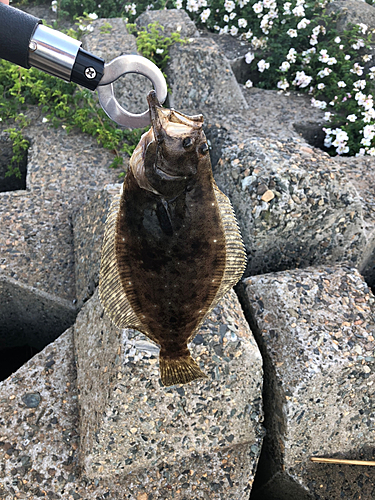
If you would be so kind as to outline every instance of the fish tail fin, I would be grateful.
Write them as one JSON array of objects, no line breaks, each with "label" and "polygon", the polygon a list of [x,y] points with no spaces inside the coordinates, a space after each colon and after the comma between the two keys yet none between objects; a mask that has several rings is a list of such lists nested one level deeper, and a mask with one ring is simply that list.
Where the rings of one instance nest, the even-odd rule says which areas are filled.
[{"label": "fish tail fin", "polygon": [[177,384],[185,384],[199,378],[208,378],[201,370],[190,354],[189,354],[176,358],[171,358],[160,355],[159,359],[161,380],[164,386],[169,386]]}]

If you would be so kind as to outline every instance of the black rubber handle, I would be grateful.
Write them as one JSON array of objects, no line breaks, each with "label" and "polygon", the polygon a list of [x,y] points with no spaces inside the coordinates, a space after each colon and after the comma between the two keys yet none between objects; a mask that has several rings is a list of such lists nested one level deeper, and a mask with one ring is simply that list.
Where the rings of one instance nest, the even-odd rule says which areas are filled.
[{"label": "black rubber handle", "polygon": [[36,28],[42,22],[39,19],[13,7],[0,3],[0,58],[4,59],[23,67],[30,68],[28,63],[29,45],[30,40]]}]

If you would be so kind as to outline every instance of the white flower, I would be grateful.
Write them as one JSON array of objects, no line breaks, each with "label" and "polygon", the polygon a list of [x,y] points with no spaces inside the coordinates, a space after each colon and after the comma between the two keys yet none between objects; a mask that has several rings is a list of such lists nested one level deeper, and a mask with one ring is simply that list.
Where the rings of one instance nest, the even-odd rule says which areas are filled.
[{"label": "white flower", "polygon": [[283,6],[284,10],[284,13],[287,14],[291,14],[290,8],[292,4],[290,3],[292,2],[287,2],[286,3],[285,2]]},{"label": "white flower", "polygon": [[245,87],[249,88],[253,87],[253,82],[251,80],[247,80],[245,84]]},{"label": "white flower", "polygon": [[366,123],[369,123],[374,120],[375,116],[375,110],[374,108],[370,108],[368,111],[362,112],[361,112],[363,116],[362,121]]},{"label": "white flower", "polygon": [[289,84],[285,78],[281,80],[277,83],[277,87],[282,90],[286,90],[289,86]]},{"label": "white flower", "polygon": [[319,61],[323,62],[327,62],[329,58],[329,56],[327,50],[323,49],[325,50],[320,50],[319,54],[321,55],[318,57]]},{"label": "white flower", "polygon": [[207,7],[207,0],[197,0],[199,8]]},{"label": "white flower", "polygon": [[311,21],[305,18],[303,18],[297,25],[297,29],[303,29],[307,27],[310,23]]},{"label": "white flower", "polygon": [[86,27],[86,31],[91,32],[94,30],[94,27],[90,25],[89,25]]},{"label": "white flower", "polygon": [[340,81],[338,82],[337,83],[338,87],[342,88],[346,87],[346,83],[344,81]]},{"label": "white flower", "polygon": [[296,6],[293,10],[292,8],[292,13],[297,17],[301,17],[305,16],[305,11],[302,5],[298,6]]},{"label": "white flower", "polygon": [[347,120],[351,122],[355,122],[357,120],[357,116],[354,114],[349,115],[347,116]]},{"label": "white flower", "polygon": [[237,27],[233,25],[230,29],[230,34],[233,36],[237,35],[238,31],[238,28]]},{"label": "white flower", "polygon": [[164,49],[157,48],[156,50],[156,54],[162,54],[164,51]]},{"label": "white flower", "polygon": [[375,134],[375,125],[366,125],[363,130],[364,139],[365,138],[373,138]]},{"label": "white flower", "polygon": [[373,125],[366,125],[361,133],[363,133],[363,139],[361,140],[361,144],[365,146],[371,146],[371,142],[375,134],[375,126]]},{"label": "white flower", "polygon": [[333,65],[337,63],[337,61],[335,57],[330,57],[327,61],[327,65]]},{"label": "white flower", "polygon": [[259,72],[264,72],[265,69],[269,69],[270,65],[271,64],[267,62],[263,59],[257,63],[257,64]]},{"label": "white flower", "polygon": [[236,13],[234,12],[233,12],[229,15],[229,19],[232,20],[236,17]]},{"label": "white flower", "polygon": [[363,47],[365,47],[365,43],[364,43],[363,39],[358,39],[356,43],[352,44],[352,48],[356,50],[358,50]]},{"label": "white flower", "polygon": [[360,24],[356,25],[360,27],[360,32],[361,30],[362,34],[365,34],[367,32],[368,28],[368,26],[362,23],[358,23]]},{"label": "white flower", "polygon": [[329,112],[325,112],[324,114],[324,118],[322,118],[326,121],[330,121],[331,120],[331,116],[333,116],[333,113]]},{"label": "white flower", "polygon": [[373,148],[370,148],[367,152],[368,155],[375,156],[375,147],[371,147]]},{"label": "white flower", "polygon": [[43,116],[42,123],[47,123],[49,121],[48,118],[44,117]]},{"label": "white flower", "polygon": [[352,69],[349,71],[360,76],[363,74],[363,68],[365,67],[360,66],[359,63],[354,63],[354,65]]},{"label": "white flower", "polygon": [[225,10],[229,13],[233,11],[235,8],[235,2],[231,0],[225,0],[224,5]]},{"label": "white flower", "polygon": [[297,37],[298,35],[297,30],[293,29],[289,29],[287,32],[288,35],[292,38]]},{"label": "white flower", "polygon": [[[130,12],[133,15],[137,14],[136,13],[136,6],[133,2],[133,4],[129,5],[131,4],[125,5],[125,10],[126,12]],[[189,2],[191,0],[188,0],[188,4]]]},{"label": "white flower", "polygon": [[88,17],[93,20],[94,20],[98,19],[98,15],[95,13],[92,13],[88,14]]},{"label": "white flower", "polygon": [[365,62],[369,62],[372,58],[373,57],[372,54],[366,54],[362,56],[362,60]]},{"label": "white flower", "polygon": [[262,39],[256,38],[258,37],[254,36],[251,41],[251,44],[254,49],[260,49],[265,48],[266,45],[266,41]]},{"label": "white flower", "polygon": [[369,76],[371,80],[375,79],[375,65],[373,68],[372,66],[369,70]]},{"label": "white flower", "polygon": [[176,0],[175,5],[177,9],[182,9],[182,0]]},{"label": "white flower", "polygon": [[51,8],[52,12],[57,12],[57,4],[58,4],[57,0],[53,0],[51,3]]},{"label": "white flower", "polygon": [[338,36],[333,40],[337,43],[340,43],[341,42],[341,38]]},{"label": "white flower", "polygon": [[345,55],[345,60],[350,60],[351,58],[351,56],[349,55]]},{"label": "white flower", "polygon": [[311,98],[311,104],[312,106],[322,110],[326,108],[327,104],[325,101],[321,101],[314,98]]},{"label": "white flower", "polygon": [[247,54],[246,52],[245,58],[245,62],[248,64],[252,64],[251,63],[254,59],[254,52],[253,54],[250,50]]},{"label": "white flower", "polygon": [[306,49],[308,50],[302,52],[303,61],[302,59],[303,66],[304,65],[306,65],[310,63],[311,59],[311,55],[316,52],[315,46],[310,49]]},{"label": "white flower", "polygon": [[317,37],[316,35],[312,35],[310,39],[310,45],[317,45],[318,41]]},{"label": "white flower", "polygon": [[247,24],[248,24],[246,19],[242,18],[241,18],[239,19],[238,20],[238,24],[239,28],[246,28]]},{"label": "white flower", "polygon": [[297,71],[296,76],[293,82],[292,81],[293,85],[300,86],[298,87],[304,88],[308,86],[312,80],[312,77],[307,75],[306,75],[304,71]]},{"label": "white flower", "polygon": [[366,80],[359,80],[355,82],[354,81],[353,86],[354,88],[363,90],[366,86]]},{"label": "white flower", "polygon": [[250,30],[249,30],[244,34],[246,35],[244,35],[246,39],[249,39],[253,37],[253,32]]},{"label": "white flower", "polygon": [[349,147],[345,144],[347,143],[339,143],[336,149],[336,151],[339,155],[341,154],[345,154],[349,152]]},{"label": "white flower", "polygon": [[280,66],[279,69],[283,72],[287,72],[290,67],[290,63],[288,61],[284,61]]},{"label": "white flower", "polygon": [[[286,59],[292,63],[295,63],[296,61],[297,52],[294,48],[290,48],[288,54],[287,53]],[[374,68],[375,70],[375,67]]]},{"label": "white flower", "polygon": [[261,30],[262,28],[263,33],[268,34],[269,32],[269,28],[271,28],[273,24],[273,21],[269,19],[269,17],[268,15],[264,15],[262,20],[260,24]]},{"label": "white flower", "polygon": [[313,35],[317,36],[320,32],[320,25],[319,25],[315,27],[314,27],[312,31]]},{"label": "white flower", "polygon": [[226,13],[223,17],[224,22],[228,23],[229,21],[229,17]]},{"label": "white flower", "polygon": [[205,9],[200,15],[201,20],[204,24],[205,23],[210,15],[211,11],[209,8]]},{"label": "white flower", "polygon": [[364,148],[360,148],[359,152],[358,153],[357,152],[355,156],[357,157],[362,156],[364,156],[366,151],[365,150]]},{"label": "white flower", "polygon": [[321,90],[325,88],[325,84],[323,83],[319,83],[317,86],[318,89]]},{"label": "white flower", "polygon": [[[187,0],[187,4],[186,7],[189,12],[197,12],[199,8],[198,4],[196,0]],[[126,5],[125,8],[126,10]]]},{"label": "white flower", "polygon": [[318,72],[317,76],[321,78],[326,77],[324,76],[329,76],[329,74],[333,71],[329,68],[324,68],[324,69]]},{"label": "white flower", "polygon": [[254,12],[258,14],[262,12],[263,10],[263,6],[261,2],[258,2],[254,4],[252,8],[253,8]]}]

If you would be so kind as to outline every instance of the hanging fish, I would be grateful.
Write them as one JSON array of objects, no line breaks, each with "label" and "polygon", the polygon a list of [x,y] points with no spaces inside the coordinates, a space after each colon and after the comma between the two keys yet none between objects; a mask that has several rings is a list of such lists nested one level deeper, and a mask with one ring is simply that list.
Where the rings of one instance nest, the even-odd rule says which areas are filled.
[{"label": "hanging fish", "polygon": [[115,196],[108,214],[102,250],[99,293],[102,305],[116,326],[120,328],[133,328],[142,332],[161,347],[159,356],[161,380],[165,386],[188,382],[205,376],[191,356],[187,345],[194,337],[205,318],[227,291],[235,285],[242,275],[246,262],[246,255],[237,222],[229,200],[218,188],[213,178],[207,142],[202,128],[203,115],[188,116],[174,110],[164,108],[159,104],[155,92],[151,91],[148,96],[152,127],[143,135],[130,160],[130,167],[119,195]]}]

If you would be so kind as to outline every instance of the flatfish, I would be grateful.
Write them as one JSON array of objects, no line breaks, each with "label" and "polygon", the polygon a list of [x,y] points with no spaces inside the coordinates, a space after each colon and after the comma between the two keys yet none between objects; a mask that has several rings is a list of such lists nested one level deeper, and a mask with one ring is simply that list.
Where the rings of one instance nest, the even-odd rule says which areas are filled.
[{"label": "flatfish", "polygon": [[202,129],[203,115],[188,116],[173,109],[163,108],[158,101],[155,92],[151,91],[147,97],[153,126],[143,135],[130,160],[130,168],[125,178],[120,194],[114,197],[107,219],[102,250],[99,291],[101,302],[106,312],[117,327],[138,329],[160,346],[159,361],[161,380],[165,386],[188,382],[206,376],[191,356],[187,345],[194,337],[205,318],[223,296],[242,276],[246,262],[246,256],[240,232],[230,201],[218,188],[213,178],[207,141]]}]

